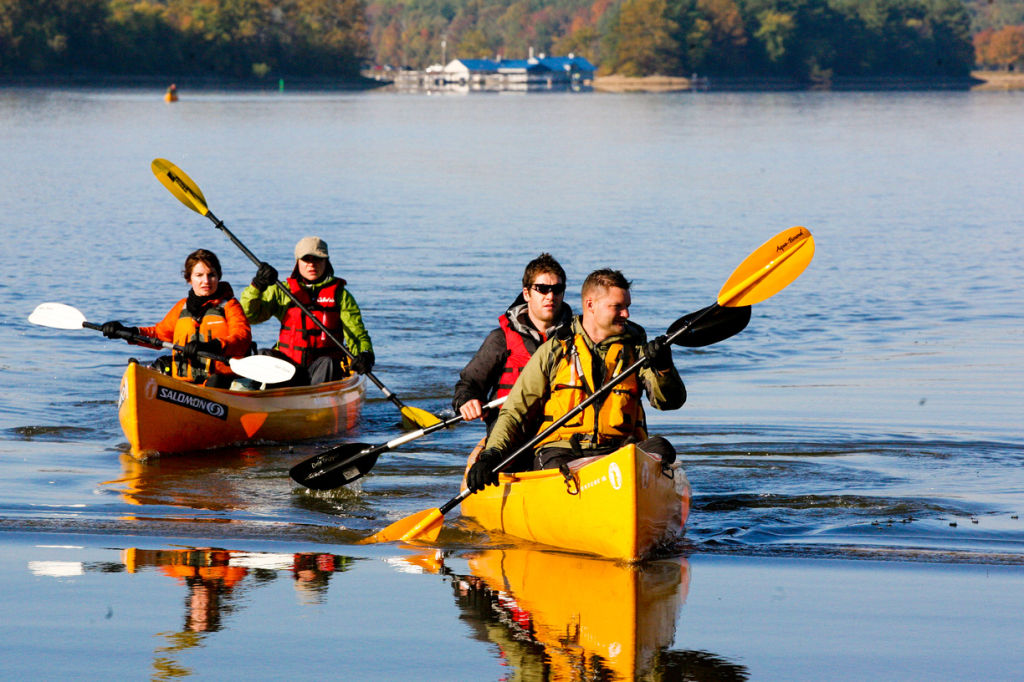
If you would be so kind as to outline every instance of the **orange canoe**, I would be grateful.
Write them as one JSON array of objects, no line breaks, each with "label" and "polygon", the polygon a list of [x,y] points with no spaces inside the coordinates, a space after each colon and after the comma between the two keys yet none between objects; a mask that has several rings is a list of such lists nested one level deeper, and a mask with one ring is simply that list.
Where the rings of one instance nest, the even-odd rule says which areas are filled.
[{"label": "orange canoe", "polygon": [[118,402],[119,420],[135,457],[144,458],[155,454],[194,451],[248,442],[291,441],[337,435],[354,428],[358,420],[365,394],[365,378],[358,374],[343,381],[308,386],[257,391],[215,389],[180,381],[131,360],[122,378]]},{"label": "orange canoe", "polygon": [[690,487],[682,469],[677,466],[663,468],[659,455],[647,453],[631,444],[609,455],[579,459],[570,465],[574,480],[568,481],[559,470],[542,470],[499,475],[499,483],[467,497],[462,503],[462,514],[473,519],[486,530],[494,530],[547,545],[633,562],[643,560],[659,546],[681,535],[689,511]]}]

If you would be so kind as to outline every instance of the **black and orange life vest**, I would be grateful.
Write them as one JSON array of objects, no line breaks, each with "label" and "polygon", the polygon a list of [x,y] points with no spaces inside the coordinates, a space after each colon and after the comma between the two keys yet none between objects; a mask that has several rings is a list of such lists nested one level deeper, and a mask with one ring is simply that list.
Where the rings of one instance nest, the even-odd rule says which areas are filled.
[{"label": "black and orange life vest", "polygon": [[[646,439],[646,423],[642,404],[640,383],[635,371],[611,390],[602,400],[591,405],[540,442],[537,447],[556,441],[567,441],[578,434],[581,441],[591,446],[616,445],[631,437],[641,440]],[[550,384],[550,395],[544,406],[542,428],[567,414],[601,387],[595,386],[594,355],[581,334],[577,333],[566,339],[558,339],[563,351]],[[636,358],[631,346],[615,343],[609,346],[603,362],[603,375],[599,380],[605,382],[635,362]]]},{"label": "black and orange life vest", "polygon": [[[195,318],[185,304],[181,305],[179,316],[175,324],[172,341],[175,345],[184,346],[192,341],[208,341],[212,339],[220,339],[227,335],[227,325],[225,307],[227,301],[219,300],[204,308],[199,319]],[[195,363],[191,362],[180,353],[174,352],[172,358],[172,377],[195,383],[204,383],[211,373],[232,374],[230,367],[206,358],[200,358]]]},{"label": "black and orange life vest", "polygon": [[505,314],[499,317],[499,325],[505,336],[506,346],[509,352],[503,369],[498,382],[495,398],[499,398],[509,394],[516,381],[532,355],[526,346],[522,335],[513,328]]},{"label": "black and orange life vest", "polygon": [[[329,356],[338,359],[345,357],[344,353],[298,306],[291,304],[286,310],[282,320],[277,348],[297,364],[307,366],[318,357]],[[340,294],[345,283],[343,279],[331,277],[324,286],[304,287],[294,277],[286,280],[290,290],[297,300],[339,339],[344,340],[340,314]]]}]

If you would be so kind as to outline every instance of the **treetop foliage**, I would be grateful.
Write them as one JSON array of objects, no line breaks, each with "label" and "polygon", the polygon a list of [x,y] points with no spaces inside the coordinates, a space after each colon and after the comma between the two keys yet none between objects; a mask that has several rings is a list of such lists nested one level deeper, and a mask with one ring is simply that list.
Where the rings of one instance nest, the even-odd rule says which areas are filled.
[{"label": "treetop foliage", "polygon": [[824,83],[834,77],[913,76],[926,77],[965,77],[977,63],[1007,66],[1017,39],[1014,26],[1024,25],[1024,0],[0,0],[0,74],[43,74],[84,72],[133,75],[207,75],[241,78],[288,75],[353,77],[365,62],[420,68],[457,58],[523,58],[533,53],[584,55],[605,74],[749,77],[777,77]]},{"label": "treetop foliage", "polygon": [[383,0],[369,0],[371,41],[379,62],[418,67],[454,58],[525,57],[531,48],[538,52],[581,54],[600,67],[601,73],[684,75],[695,73],[723,76],[776,76],[810,80],[841,76],[967,76],[973,63],[970,15],[962,0],[544,0]]},{"label": "treetop foliage", "polygon": [[348,77],[357,75],[362,62],[370,56],[365,10],[362,0],[0,0],[0,74],[52,74],[83,72],[134,75],[195,75],[243,78],[291,74]]}]

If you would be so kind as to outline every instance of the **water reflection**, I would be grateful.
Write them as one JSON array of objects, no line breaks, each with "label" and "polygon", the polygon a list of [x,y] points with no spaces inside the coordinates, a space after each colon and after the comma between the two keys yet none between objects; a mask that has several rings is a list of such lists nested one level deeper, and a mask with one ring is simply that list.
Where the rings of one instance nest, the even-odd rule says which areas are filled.
[{"label": "water reflection", "polygon": [[247,587],[254,587],[275,579],[283,572],[290,572],[300,604],[319,604],[324,601],[329,581],[334,573],[347,571],[355,561],[348,557],[312,552],[285,554],[251,553],[212,548],[169,550],[152,550],[129,548],[122,551],[123,568],[131,574],[150,567],[175,580],[186,589],[183,624],[180,630],[156,633],[167,642],[156,650],[153,664],[155,679],[167,679],[189,675],[191,671],[181,665],[175,656],[179,652],[201,645],[205,637],[222,629],[224,619],[245,603],[241,596]]},{"label": "water reflection", "polygon": [[215,454],[181,455],[140,461],[127,454],[120,454],[122,473],[120,478],[102,482],[120,494],[123,501],[131,505],[150,506],[164,505],[195,510],[204,510],[218,512],[245,508],[249,502],[239,491],[239,472],[263,465],[263,453],[256,448],[222,449]]},{"label": "water reflection", "polygon": [[[499,660],[509,671],[502,679],[531,680],[747,680],[747,669],[711,652],[673,648],[690,587],[690,565],[684,558],[629,565],[580,555],[520,548],[463,550],[453,555],[440,550],[409,552],[384,559],[394,569],[449,583],[454,599],[450,602],[443,592],[430,597],[452,614],[441,617],[466,623],[469,632],[454,634],[455,639],[485,642],[493,653],[486,665]],[[131,588],[144,595],[181,594],[169,629],[165,612],[128,616],[134,634],[152,648],[151,677],[157,679],[179,678],[198,673],[197,649],[223,650],[265,617],[268,602],[282,615],[281,637],[289,636],[285,618],[307,619],[312,611],[326,614],[351,600],[354,576],[349,576],[349,591],[340,593],[335,574],[354,570],[359,559],[326,552],[267,553],[230,550],[218,546],[155,549],[127,548],[105,561],[69,561],[58,555],[27,562],[33,575],[66,578],[89,574],[147,575],[145,579],[133,578]],[[373,632],[363,641],[372,648],[387,640],[387,633]],[[333,582],[337,599],[326,600]],[[281,609],[281,586],[289,607]],[[475,661],[469,668],[485,666],[485,661]],[[362,607],[379,605],[373,598]],[[396,642],[406,636],[390,633]],[[109,589],[122,590],[124,581]],[[115,612],[108,606],[107,619]]]},{"label": "water reflection", "polygon": [[468,556],[469,574],[457,574],[446,568],[440,555],[415,555],[402,561],[407,567],[444,574],[450,579],[462,620],[472,627],[475,638],[495,644],[504,663],[515,670],[512,680],[621,680],[640,679],[665,680],[747,680],[746,669],[707,652],[672,650],[676,622],[689,590],[690,574],[686,559],[652,562],[638,566],[570,554],[522,549],[483,550]]}]

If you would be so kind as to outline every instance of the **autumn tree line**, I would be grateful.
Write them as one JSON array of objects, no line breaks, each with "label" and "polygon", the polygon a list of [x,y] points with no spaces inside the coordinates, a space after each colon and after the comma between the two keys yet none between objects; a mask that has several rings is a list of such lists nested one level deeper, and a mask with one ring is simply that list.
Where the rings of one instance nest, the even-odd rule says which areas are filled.
[{"label": "autumn tree line", "polygon": [[118,75],[195,75],[242,79],[281,75],[312,75],[344,78],[357,76],[362,65],[371,57],[364,1],[360,0],[0,0],[0,75],[84,73]]},{"label": "autumn tree line", "polygon": [[1024,0],[0,0],[0,75],[39,75],[62,74],[202,76],[253,79],[291,75],[348,78],[370,63],[419,68],[455,58],[526,57],[529,52],[585,55],[607,75],[707,75],[721,77],[781,77],[811,82],[840,77],[965,77],[975,65],[1010,69],[1024,61]]}]

